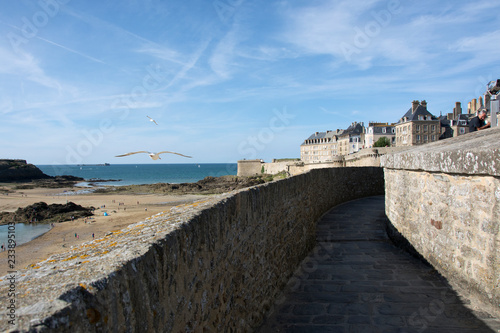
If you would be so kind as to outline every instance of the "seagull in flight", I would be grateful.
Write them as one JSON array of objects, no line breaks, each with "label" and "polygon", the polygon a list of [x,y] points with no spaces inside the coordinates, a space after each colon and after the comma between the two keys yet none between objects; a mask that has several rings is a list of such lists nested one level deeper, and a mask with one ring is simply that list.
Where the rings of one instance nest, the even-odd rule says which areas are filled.
[{"label": "seagull in flight", "polygon": [[156,121],[152,118],[148,116],[146,117],[149,118],[151,122],[152,122],[157,125],[158,125]]},{"label": "seagull in flight", "polygon": [[125,154],[114,156],[117,157],[122,157],[140,153],[145,153],[149,155],[151,159],[156,160],[161,159],[159,155],[165,153],[175,154],[178,155],[188,158],[193,158],[190,156],[184,155],[179,153],[168,151],[163,151],[156,153],[154,153],[146,151],[139,151],[135,152],[130,152]]}]

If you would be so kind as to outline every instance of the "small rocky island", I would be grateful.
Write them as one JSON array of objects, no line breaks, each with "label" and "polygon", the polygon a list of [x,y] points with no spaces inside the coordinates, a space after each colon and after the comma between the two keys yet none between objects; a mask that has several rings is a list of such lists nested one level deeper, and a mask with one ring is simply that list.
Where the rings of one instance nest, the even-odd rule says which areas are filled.
[{"label": "small rocky island", "polygon": [[28,164],[26,160],[18,159],[0,159],[0,182],[9,183],[24,183],[29,182],[33,184],[24,185],[24,188],[35,187],[50,187],[55,188],[59,187],[72,186],[76,183],[84,180],[83,178],[72,176],[58,176],[54,177],[44,174],[39,168],[32,164]]}]

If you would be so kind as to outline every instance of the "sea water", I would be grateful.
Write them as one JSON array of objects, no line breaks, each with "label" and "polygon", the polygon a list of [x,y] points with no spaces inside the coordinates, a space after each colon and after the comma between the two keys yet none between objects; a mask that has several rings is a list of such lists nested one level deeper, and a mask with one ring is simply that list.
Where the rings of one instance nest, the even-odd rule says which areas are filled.
[{"label": "sea water", "polygon": [[15,223],[13,228],[11,224],[9,229],[9,225],[0,225],[0,245],[4,244],[4,249],[8,246],[8,242],[9,230],[15,236],[10,238],[15,240],[17,246],[28,242],[42,235],[51,229],[51,225],[39,223],[35,224],[23,223]]},{"label": "sea water", "polygon": [[205,163],[203,164],[123,164],[101,165],[37,165],[44,173],[50,176],[69,175],[80,177],[88,180],[92,179],[113,180],[117,181],[102,183],[108,185],[116,185],[120,186],[124,185],[166,183],[194,183],[208,176],[217,177],[227,175],[237,175],[237,163]]}]

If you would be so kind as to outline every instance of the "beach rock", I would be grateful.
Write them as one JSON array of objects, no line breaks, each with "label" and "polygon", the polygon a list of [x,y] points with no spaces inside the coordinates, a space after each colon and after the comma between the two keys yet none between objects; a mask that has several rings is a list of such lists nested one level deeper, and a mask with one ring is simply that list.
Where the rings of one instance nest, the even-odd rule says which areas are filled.
[{"label": "beach rock", "polygon": [[39,202],[23,208],[19,208],[14,212],[0,212],[0,224],[5,224],[9,222],[16,222],[20,223],[33,222],[61,222],[82,217],[92,216],[93,207],[84,207],[71,202],[64,204],[53,204],[49,205],[44,202]]},{"label": "beach rock", "polygon": [[14,159],[0,159],[0,182],[22,182],[27,184],[16,185],[17,189],[26,189],[38,187],[58,188],[72,186],[76,183],[84,180],[83,178],[79,177],[63,175],[64,176],[57,176],[53,177],[45,174],[39,168],[32,164],[28,164],[26,160]]},{"label": "beach rock", "polygon": [[51,177],[43,173],[39,168],[32,164],[28,164],[26,160],[12,159],[0,159],[0,182],[27,181],[38,179],[47,179]]},{"label": "beach rock", "polygon": [[195,183],[182,183],[178,184],[162,183],[139,185],[133,185],[99,189],[94,192],[99,193],[120,192],[135,193],[147,193],[170,194],[220,194],[260,184],[274,180],[274,177],[281,177],[281,175],[273,176],[269,175],[246,177],[227,175],[228,176],[215,177],[209,176]]}]

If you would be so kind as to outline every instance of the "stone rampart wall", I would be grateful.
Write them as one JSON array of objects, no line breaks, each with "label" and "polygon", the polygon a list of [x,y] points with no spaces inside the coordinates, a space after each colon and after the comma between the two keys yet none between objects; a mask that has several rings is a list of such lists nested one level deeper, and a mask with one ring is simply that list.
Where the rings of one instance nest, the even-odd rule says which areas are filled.
[{"label": "stone rampart wall", "polygon": [[314,169],[329,168],[352,167],[380,167],[380,157],[388,153],[400,152],[409,149],[408,147],[382,147],[380,148],[368,148],[347,156],[335,156],[332,161],[316,163],[305,163],[302,161],[274,161],[270,163],[265,163],[260,160],[244,160],[238,161],[238,176],[250,176],[259,175],[263,173],[268,174],[276,174],[282,172],[286,172],[290,175],[297,175]]},{"label": "stone rampart wall", "polygon": [[[258,326],[263,315],[270,307],[300,262],[314,246],[316,221],[330,208],[340,203],[362,197],[383,194],[384,188],[382,168],[331,168],[311,171],[297,176],[218,196],[210,197],[203,201],[176,207],[106,236],[72,249],[67,253],[53,256],[29,269],[14,273],[16,328],[21,331],[66,332],[189,332],[193,331],[222,332],[247,332]],[[8,290],[12,285],[11,276],[5,276],[0,283],[0,304],[9,305]],[[0,314],[0,331],[15,327],[8,324],[8,312],[2,310]]]},{"label": "stone rampart wall", "polygon": [[261,160],[255,159],[253,160],[239,160],[237,163],[237,176],[251,176],[258,175],[262,174],[262,167],[263,163]]},{"label": "stone rampart wall", "polygon": [[386,197],[386,212],[389,219],[400,233],[410,241],[417,251],[454,285],[464,292],[475,302],[492,314],[500,316],[500,234],[499,230],[500,212],[500,129],[490,129],[422,146],[404,152],[382,156],[382,164],[385,169]]}]

